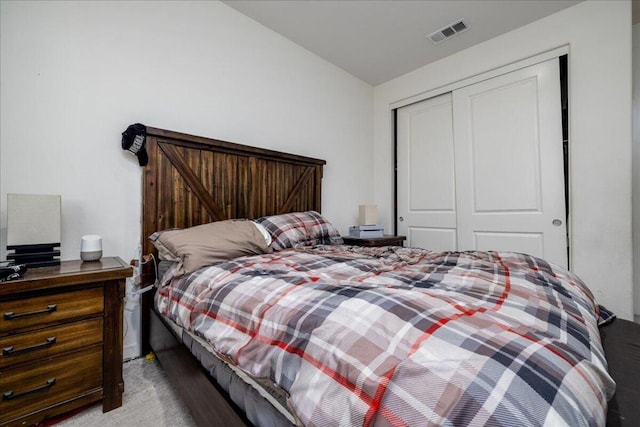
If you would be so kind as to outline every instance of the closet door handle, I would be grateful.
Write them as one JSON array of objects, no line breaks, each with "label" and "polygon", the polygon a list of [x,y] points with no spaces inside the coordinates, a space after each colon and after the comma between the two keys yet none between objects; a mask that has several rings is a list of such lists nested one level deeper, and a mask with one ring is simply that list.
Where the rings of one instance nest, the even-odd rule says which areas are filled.
[{"label": "closet door handle", "polygon": [[46,390],[53,386],[56,382],[56,377],[51,379],[47,380],[45,384],[43,385],[27,391],[19,393],[15,393],[12,391],[10,391],[3,393],[2,398],[3,401],[11,400],[17,398],[35,393]]},{"label": "closet door handle", "polygon": [[39,344],[19,349],[15,349],[12,346],[3,348],[3,355],[8,356],[12,356],[32,351],[43,348],[49,347],[56,343],[56,337],[48,337],[44,343]]},{"label": "closet door handle", "polygon": [[56,304],[49,304],[46,309],[40,310],[24,313],[6,312],[4,314],[4,320],[12,320],[16,319],[35,315],[49,313],[54,312],[58,309]]},{"label": "closet door handle", "polygon": [[552,226],[553,225],[557,227],[561,226],[562,224],[562,220],[558,219],[554,219],[552,222]]}]

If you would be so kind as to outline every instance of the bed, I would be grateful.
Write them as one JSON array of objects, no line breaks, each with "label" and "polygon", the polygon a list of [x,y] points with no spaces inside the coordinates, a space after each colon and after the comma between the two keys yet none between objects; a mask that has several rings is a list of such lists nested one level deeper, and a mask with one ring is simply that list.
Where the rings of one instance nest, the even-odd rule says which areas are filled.
[{"label": "bed", "polygon": [[[235,219],[257,219],[281,247],[272,252],[249,254],[185,273],[175,264],[164,273],[156,294],[145,297],[143,304],[143,351],[153,350],[199,425],[501,425],[515,421],[527,425],[634,425],[633,388],[618,390],[607,372],[606,356],[638,344],[606,332],[602,349],[598,327],[600,309],[578,277],[527,255],[506,253],[435,253],[402,247],[360,248],[342,245],[320,215],[323,160],[304,157],[147,127],[146,149],[149,161],[143,172],[143,253],[158,255],[158,246],[147,238],[160,230],[192,230],[203,225]],[[325,234],[311,245],[283,244],[276,233],[279,219],[311,212]],[[147,262],[143,276],[145,283],[154,282],[157,271]],[[277,301],[293,310],[279,313],[269,301]],[[612,332],[629,325],[617,319],[609,327]],[[639,364],[621,363],[623,376],[628,372]],[[527,301],[542,296],[536,306]],[[289,329],[295,322],[301,329]]]}]

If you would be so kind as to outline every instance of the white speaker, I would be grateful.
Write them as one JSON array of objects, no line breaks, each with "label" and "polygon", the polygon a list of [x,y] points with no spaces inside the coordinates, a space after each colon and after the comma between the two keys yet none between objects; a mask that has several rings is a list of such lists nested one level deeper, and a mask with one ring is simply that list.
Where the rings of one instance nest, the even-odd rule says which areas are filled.
[{"label": "white speaker", "polygon": [[91,235],[86,235],[82,236],[81,247],[81,251],[80,256],[82,260],[86,262],[97,261],[102,257],[102,243],[101,236],[93,234]]}]

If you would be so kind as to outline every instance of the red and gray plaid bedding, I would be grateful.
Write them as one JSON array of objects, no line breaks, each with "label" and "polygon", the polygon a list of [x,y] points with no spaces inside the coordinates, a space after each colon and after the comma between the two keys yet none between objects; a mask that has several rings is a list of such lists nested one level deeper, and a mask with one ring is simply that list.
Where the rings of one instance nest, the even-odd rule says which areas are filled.
[{"label": "red and gray plaid bedding", "polygon": [[155,299],[160,313],[210,342],[217,352],[254,377],[267,377],[289,394],[289,405],[302,424],[312,426],[424,426],[433,425],[466,426],[583,426],[604,425],[607,402],[616,387],[608,374],[597,325],[598,307],[584,283],[572,273],[528,255],[497,252],[432,252],[418,249],[394,247],[370,248],[328,245],[293,249],[238,259],[202,269],[190,275],[172,278],[171,270],[165,277]]}]

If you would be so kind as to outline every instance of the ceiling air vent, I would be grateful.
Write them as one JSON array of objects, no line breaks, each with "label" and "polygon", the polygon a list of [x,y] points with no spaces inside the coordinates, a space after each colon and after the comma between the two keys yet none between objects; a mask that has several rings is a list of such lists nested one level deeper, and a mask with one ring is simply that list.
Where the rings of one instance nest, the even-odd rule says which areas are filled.
[{"label": "ceiling air vent", "polygon": [[469,29],[469,27],[463,20],[459,20],[447,26],[432,33],[428,36],[434,44],[438,44],[443,41],[456,35]]}]

